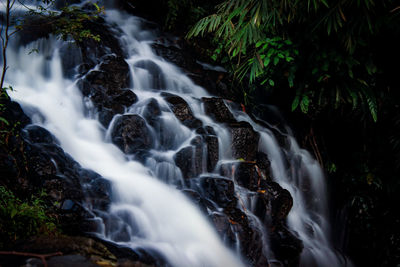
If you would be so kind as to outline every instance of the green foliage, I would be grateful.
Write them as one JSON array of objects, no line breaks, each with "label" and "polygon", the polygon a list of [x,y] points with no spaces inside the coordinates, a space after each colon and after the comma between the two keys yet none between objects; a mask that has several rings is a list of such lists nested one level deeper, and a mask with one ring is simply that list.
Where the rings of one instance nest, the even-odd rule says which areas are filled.
[{"label": "green foliage", "polygon": [[96,4],[93,5],[96,7],[95,11],[89,12],[91,13],[81,11],[78,7],[72,6],[67,6],[61,9],[63,15],[56,19],[55,26],[55,33],[60,35],[62,39],[66,40],[69,35],[76,41],[82,41],[85,39],[92,39],[98,42],[100,41],[100,36],[95,34],[91,33],[91,31],[85,27],[85,23],[93,21],[97,19],[100,14],[104,12],[104,7],[101,8]]},{"label": "green foliage", "polygon": [[170,30],[178,27],[180,23],[187,24],[192,24],[192,22],[196,21],[202,17],[206,13],[205,8],[197,3],[201,1],[185,0],[168,0],[167,3],[168,10],[165,22],[166,28]]},{"label": "green foliage", "polygon": [[[52,26],[54,33],[64,40],[70,37],[79,42],[85,39],[91,39],[99,42],[101,37],[97,34],[93,34],[87,27],[87,23],[94,21],[102,14],[104,14],[104,7],[99,6],[97,3],[92,3],[94,9],[89,11],[87,10],[83,11],[78,6],[68,5],[61,8],[61,14],[52,10],[55,0],[43,0],[33,8],[25,6],[31,16],[32,15],[43,18]],[[17,29],[23,29],[27,22],[23,20],[19,22]]]},{"label": "green foliage", "polygon": [[[236,80],[240,83],[247,82],[256,84],[256,88],[270,91],[277,90],[287,90],[288,96],[293,95],[292,110],[299,108],[303,113],[314,113],[322,109],[337,109],[350,105],[354,111],[368,112],[375,122],[378,118],[378,105],[376,97],[375,78],[379,70],[369,53],[368,42],[375,37],[380,29],[389,23],[399,23],[399,12],[394,0],[381,2],[370,0],[351,1],[345,0],[328,1],[324,0],[309,0],[305,1],[291,0],[280,1],[276,0],[227,0],[218,5],[214,13],[203,18],[187,33],[188,38],[210,34],[218,45],[212,58],[228,65],[228,69],[234,70]],[[250,90],[243,86],[245,95],[251,94]]]},{"label": "green foliage", "polygon": [[53,234],[57,233],[57,230],[54,219],[46,215],[45,206],[43,199],[46,195],[43,191],[37,196],[32,196],[28,201],[22,201],[13,194],[13,193],[3,186],[0,186],[0,247],[8,246],[18,240],[23,240],[38,234]]},{"label": "green foliage", "polygon": [[4,125],[9,126],[9,122],[3,117],[1,115],[2,114],[5,112],[5,106],[3,102],[5,100],[9,98],[7,91],[8,90],[12,91],[14,89],[10,86],[6,87],[1,88],[0,92],[0,125],[2,124],[6,124]]}]

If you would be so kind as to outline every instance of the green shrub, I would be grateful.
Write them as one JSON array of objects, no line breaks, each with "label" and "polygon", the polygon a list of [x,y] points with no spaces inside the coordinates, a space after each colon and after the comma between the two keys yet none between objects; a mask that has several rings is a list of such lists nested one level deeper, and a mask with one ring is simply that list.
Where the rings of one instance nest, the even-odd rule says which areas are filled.
[{"label": "green shrub", "polygon": [[54,219],[50,217],[46,214],[44,201],[43,200],[46,194],[42,192],[37,196],[31,196],[31,198],[26,201],[22,201],[18,198],[9,190],[3,186],[0,186],[0,247],[7,247],[13,244],[17,241],[26,239],[32,236],[40,234],[56,234],[57,230]]}]

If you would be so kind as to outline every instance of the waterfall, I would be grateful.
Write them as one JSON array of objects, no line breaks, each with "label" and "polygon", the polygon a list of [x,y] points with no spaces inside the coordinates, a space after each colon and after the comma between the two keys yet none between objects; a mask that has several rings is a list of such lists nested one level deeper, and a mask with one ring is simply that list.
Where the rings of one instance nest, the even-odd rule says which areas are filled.
[{"label": "waterfall", "polygon": [[[7,56],[10,67],[5,81],[15,89],[10,94],[12,99],[20,103],[33,122],[49,130],[60,142],[61,147],[85,168],[91,169],[112,182],[114,200],[106,214],[99,214],[99,230],[96,234],[100,237],[133,248],[145,248],[159,253],[173,266],[246,266],[246,261],[240,253],[242,246],[235,232],[235,246],[230,247],[222,241],[206,216],[180,189],[185,188],[184,175],[175,163],[174,154],[192,143],[198,134],[175,116],[164,94],[172,93],[185,101],[197,119],[213,128],[218,139],[218,165],[213,171],[207,168],[206,151],[202,149],[202,160],[199,173],[219,178],[218,167],[223,163],[236,161],[231,148],[231,134],[225,125],[208,116],[200,99],[210,96],[205,89],[196,85],[177,67],[155,54],[150,46],[157,37],[150,31],[142,29],[142,20],[115,10],[106,10],[106,21],[111,25],[118,25],[120,42],[130,69],[130,90],[136,94],[138,101],[124,110],[123,114],[115,115],[106,128],[99,121],[99,115],[93,104],[79,89],[79,83],[84,77],[67,75],[64,60],[72,54],[72,64],[79,64],[83,57],[73,43],[57,40],[54,36],[47,39],[41,39],[24,47],[17,46],[17,41],[8,50]],[[301,262],[301,266],[342,266],[329,242],[328,232],[326,188],[321,168],[308,152],[299,148],[293,137],[286,135],[290,145],[285,149],[279,146],[272,132],[251,120],[245,113],[231,108],[236,120],[249,122],[260,135],[258,150],[268,155],[271,162],[272,177],[292,195],[294,205],[287,219],[288,227],[303,241],[304,247]],[[145,118],[145,110],[150,100],[154,100],[161,109],[157,126],[150,126],[148,120],[146,128],[153,141],[147,152],[139,157],[124,154],[113,142],[113,129],[122,115],[139,115]],[[236,194],[240,198],[243,211],[262,236],[263,252],[272,261],[274,257],[268,243],[269,238],[262,221],[253,214],[251,192],[235,183]],[[106,223],[108,217],[118,218],[118,222],[111,226]],[[38,49],[39,53],[29,53],[33,49]],[[88,73],[99,68],[98,64]],[[219,206],[213,212],[218,213]]]}]

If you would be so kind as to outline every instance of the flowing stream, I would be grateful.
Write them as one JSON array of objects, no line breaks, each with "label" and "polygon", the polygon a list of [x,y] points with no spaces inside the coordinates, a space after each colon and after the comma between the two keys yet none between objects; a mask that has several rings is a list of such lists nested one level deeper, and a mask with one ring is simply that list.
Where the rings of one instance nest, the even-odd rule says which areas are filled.
[{"label": "flowing stream", "polygon": [[[113,120],[107,130],[100,123],[92,103],[82,95],[77,85],[77,79],[65,74],[63,61],[71,55],[78,65],[81,56],[72,43],[60,41],[53,37],[38,40],[26,46],[18,46],[17,40],[11,44],[7,54],[9,65],[6,82],[14,87],[14,91],[10,92],[12,99],[19,102],[35,124],[45,127],[60,141],[61,147],[85,168],[93,170],[113,183],[113,202],[107,215],[121,217],[121,223],[109,228],[100,216],[98,236],[134,248],[147,248],[158,252],[173,266],[246,266],[240,254],[240,241],[235,248],[228,248],[221,239],[204,214],[176,188],[183,185],[181,172],[174,162],[173,156],[181,148],[188,145],[196,133],[184,125],[174,116],[165,100],[160,94],[164,91],[181,96],[189,105],[195,115],[205,124],[213,127],[218,137],[220,161],[234,160],[230,148],[231,137],[225,126],[214,121],[206,115],[199,98],[209,95],[204,89],[196,85],[178,68],[155,55],[150,45],[157,38],[151,31],[143,30],[141,19],[109,9],[106,13],[106,20],[111,24],[118,25],[121,31],[120,42],[127,55],[126,61],[131,69],[132,91],[138,96],[138,101],[125,110],[125,114],[142,114],[145,106],[151,98],[156,100],[161,109],[160,122],[165,130],[162,136],[153,129],[154,144],[145,160],[140,162],[126,155],[111,142],[110,132],[118,115]],[[277,182],[292,194],[294,205],[288,217],[288,226],[304,243],[301,266],[343,266],[330,244],[328,235],[330,231],[327,219],[327,204],[325,183],[321,168],[308,152],[300,148],[290,134],[284,134],[290,145],[281,149],[272,132],[254,122],[243,112],[231,108],[232,113],[238,121],[248,121],[260,135],[259,150],[267,154],[271,162],[272,175]],[[154,90],[154,76],[146,69],[134,67],[143,60],[151,61],[162,70],[163,90]],[[263,233],[266,253],[273,257],[269,250],[268,239],[261,222],[254,218]],[[33,49],[38,49],[39,53],[30,53]],[[236,185],[237,192],[242,189]],[[251,208],[246,212],[251,213]]]}]

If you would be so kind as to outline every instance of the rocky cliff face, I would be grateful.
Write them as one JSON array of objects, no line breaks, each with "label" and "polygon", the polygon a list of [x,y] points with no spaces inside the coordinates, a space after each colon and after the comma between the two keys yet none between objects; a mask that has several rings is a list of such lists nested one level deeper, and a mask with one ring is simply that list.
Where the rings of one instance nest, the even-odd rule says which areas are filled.
[{"label": "rocky cliff face", "polygon": [[[259,135],[249,123],[236,120],[225,100],[220,97],[210,97],[199,99],[208,117],[226,126],[232,138],[231,148],[234,162],[219,162],[219,140],[213,127],[202,122],[184,99],[178,95],[165,92],[161,95],[173,115],[185,126],[196,133],[190,142],[175,153],[173,158],[182,175],[183,182],[177,186],[201,209],[227,244],[232,247],[238,246],[248,266],[268,266],[271,254],[286,266],[297,266],[303,243],[288,230],[285,220],[293,204],[293,200],[289,192],[276,183],[271,175],[270,162],[267,155],[258,151]],[[0,146],[0,169],[1,183],[21,195],[28,195],[41,188],[47,193],[48,212],[56,216],[62,230],[68,235],[84,235],[97,231],[96,217],[107,212],[112,196],[112,184],[95,172],[83,168],[61,149],[56,138],[44,128],[30,124],[30,120],[15,102],[3,100],[6,108],[2,115],[11,125],[2,124],[2,142]],[[146,161],[148,153],[155,145],[154,131],[158,135],[168,135],[168,129],[163,129],[159,119],[163,109],[157,99],[149,99],[141,115],[123,115],[126,109],[137,101],[137,96],[129,89],[131,82],[130,69],[118,39],[118,33],[100,19],[87,27],[101,36],[101,42],[86,41],[77,44],[82,56],[78,84],[82,94],[90,99],[99,115],[99,120],[104,127],[111,127],[111,141],[125,153],[142,162]],[[87,266],[98,261],[92,259],[95,254],[121,266],[146,266],[139,263],[159,266],[168,265],[163,259],[153,252],[139,249],[133,250],[100,240],[75,240],[62,242],[56,249],[70,255],[82,255],[92,260],[81,266]],[[201,85],[213,92],[218,91],[222,96],[227,87],[223,79],[224,73],[205,69],[186,51],[174,46],[157,43],[153,47],[157,54],[178,65]],[[156,65],[143,61],[133,67],[146,70],[154,76],[153,88],[162,90],[164,82]],[[41,242],[53,244],[55,240],[35,238],[24,245],[19,244],[15,249],[44,253],[53,252],[55,248],[36,250],[35,246]],[[239,184],[247,199],[250,195],[255,207],[254,216],[247,214],[242,193],[234,188]],[[70,242],[86,248],[97,246],[93,251],[83,252],[83,248],[72,250],[65,244]],[[170,147],[169,138],[161,138],[161,146]],[[125,240],[122,232],[120,240]],[[265,246],[270,243],[270,251]],[[122,265],[127,262],[134,265]],[[116,119],[110,124],[116,114]]]}]

